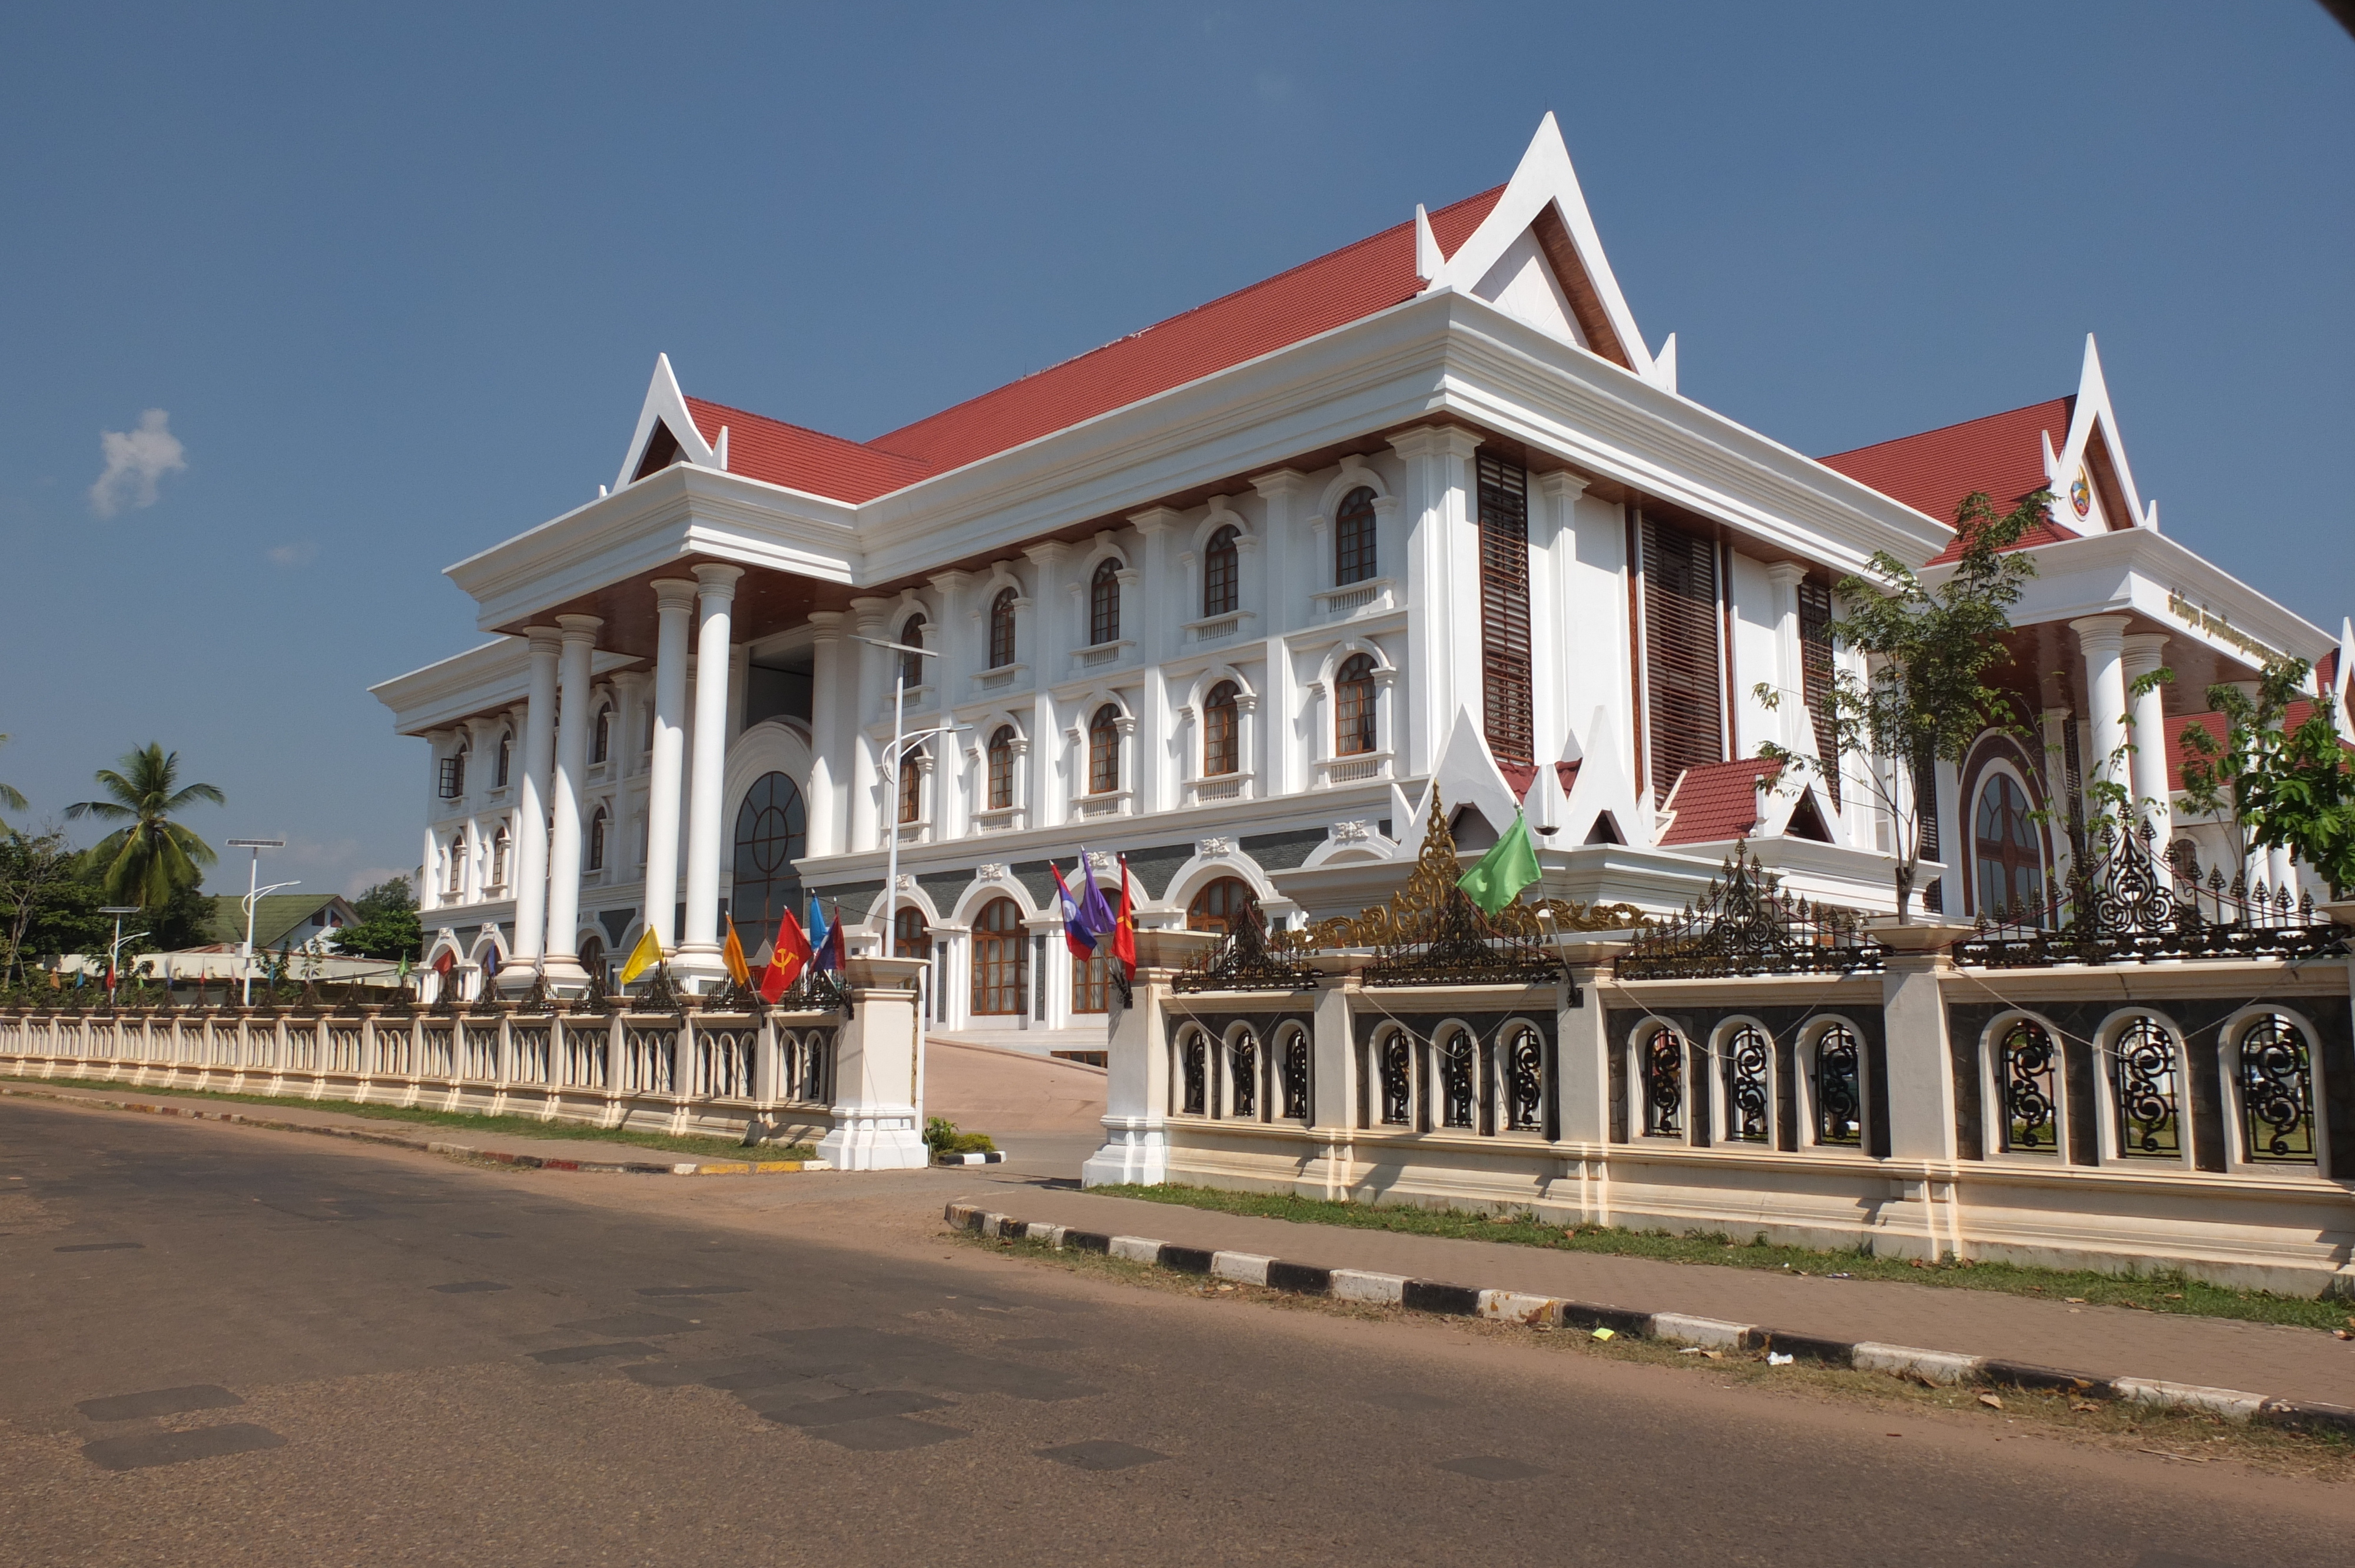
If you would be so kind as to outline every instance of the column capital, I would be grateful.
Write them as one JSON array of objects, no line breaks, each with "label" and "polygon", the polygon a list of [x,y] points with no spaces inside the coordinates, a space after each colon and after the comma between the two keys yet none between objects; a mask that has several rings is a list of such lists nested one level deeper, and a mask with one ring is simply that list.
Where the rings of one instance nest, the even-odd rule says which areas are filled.
[{"label": "column capital", "polygon": [[1153,506],[1127,515],[1127,521],[1147,537],[1156,536],[1183,521],[1183,513],[1167,506]]},{"label": "column capital", "polygon": [[581,614],[567,614],[557,617],[561,631],[562,641],[567,645],[593,642],[597,632],[603,624],[602,618]]},{"label": "column capital", "polygon": [[806,619],[814,628],[816,638],[821,641],[837,640],[842,634],[842,623],[847,619],[846,612],[832,610],[814,610],[809,612]]},{"label": "column capital", "polygon": [[1399,455],[1410,459],[1436,456],[1468,459],[1478,451],[1482,441],[1476,435],[1459,427],[1449,425],[1417,427],[1390,438],[1389,443]]},{"label": "column capital", "polygon": [[1071,546],[1066,541],[1051,539],[1023,547],[1023,554],[1031,560],[1043,566],[1052,566],[1060,563],[1070,554]]},{"label": "column capital", "polygon": [[1777,561],[1766,564],[1765,572],[1771,585],[1777,588],[1795,587],[1806,578],[1809,568],[1803,562]]},{"label": "column capital", "polygon": [[2122,639],[2123,654],[2127,665],[2127,675],[2130,680],[2149,673],[2160,667],[2164,661],[2164,650],[2169,640],[2169,634],[2157,632],[2129,633]]},{"label": "column capital", "polygon": [[746,568],[730,564],[704,563],[692,567],[702,598],[708,600],[730,600],[733,598],[738,582],[743,576]]},{"label": "column capital", "polygon": [[562,631],[557,627],[535,624],[525,627],[523,633],[532,650],[554,652],[559,644]]},{"label": "column capital", "polygon": [[1558,502],[1576,500],[1590,488],[1591,481],[1569,470],[1555,470],[1532,476],[1531,484],[1540,493]]},{"label": "column capital", "polygon": [[2071,620],[2068,624],[2078,635],[2082,645],[2087,653],[2111,653],[2122,651],[2126,629],[2133,622],[2130,616],[2119,614],[2090,616]]},{"label": "column capital", "polygon": [[961,570],[951,570],[934,574],[927,580],[936,588],[945,591],[960,591],[976,579],[975,574]]},{"label": "column capital", "polygon": [[672,609],[691,609],[698,586],[697,580],[687,578],[665,577],[652,580],[651,586],[655,593],[658,611]]},{"label": "column capital", "polygon": [[1286,497],[1298,493],[1308,485],[1308,477],[1295,470],[1284,468],[1250,478],[1248,482],[1263,498],[1273,499]]}]

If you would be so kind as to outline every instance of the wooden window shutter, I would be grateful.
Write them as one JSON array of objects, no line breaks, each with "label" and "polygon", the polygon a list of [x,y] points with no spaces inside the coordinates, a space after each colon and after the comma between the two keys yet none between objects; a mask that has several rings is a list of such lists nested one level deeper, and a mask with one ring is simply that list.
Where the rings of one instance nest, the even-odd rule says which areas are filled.
[{"label": "wooden window shutter", "polygon": [[1526,471],[1520,467],[1484,453],[1476,460],[1485,734],[1496,760],[1528,767],[1534,763]]},{"label": "wooden window shutter", "polygon": [[1831,593],[1828,586],[1811,580],[1801,580],[1797,588],[1804,694],[1831,800],[1836,807],[1841,800],[1841,784],[1831,701],[1834,680]]},{"label": "wooden window shutter", "polygon": [[1685,769],[1723,760],[1721,636],[1717,551],[1713,543],[1646,515],[1642,521],[1646,669],[1651,764],[1656,803],[1663,802]]}]

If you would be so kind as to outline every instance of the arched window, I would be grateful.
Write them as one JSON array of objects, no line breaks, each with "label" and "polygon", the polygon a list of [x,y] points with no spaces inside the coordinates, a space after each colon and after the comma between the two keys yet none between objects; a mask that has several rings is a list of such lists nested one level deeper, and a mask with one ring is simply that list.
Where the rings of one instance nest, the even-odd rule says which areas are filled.
[{"label": "arched window", "polygon": [[1772,1141],[1770,1128],[1772,1111],[1770,1069],[1773,1047],[1769,1037],[1756,1026],[1744,1023],[1727,1036],[1721,1048],[1725,1083],[1725,1125],[1727,1140],[1764,1145]]},{"label": "arched window", "polygon": [[1001,590],[992,600],[988,617],[988,667],[994,669],[1011,665],[1016,660],[1016,591],[1011,588]]},{"label": "arched window", "polygon": [[505,788],[509,784],[513,737],[511,733],[503,733],[498,741],[496,754],[494,788]]},{"label": "arched window", "polygon": [[1232,681],[1221,681],[1215,685],[1205,699],[1203,714],[1202,767],[1204,778],[1232,775],[1240,770],[1238,688]]},{"label": "arched window", "polygon": [[1202,616],[1208,618],[1232,614],[1239,607],[1239,556],[1237,530],[1231,525],[1223,525],[1211,535],[1205,551]]},{"label": "arched window", "polygon": [[1001,726],[991,736],[986,748],[986,809],[992,810],[1008,810],[1014,803],[1015,765],[1015,733],[1011,726]]},{"label": "arched window", "polygon": [[[899,654],[899,682],[907,688],[913,688],[926,684],[925,658],[918,653],[903,652]],[[910,615],[900,628],[898,640],[905,648],[921,649],[925,647],[926,619],[921,611]]]},{"label": "arched window", "polygon": [[587,870],[594,872],[602,870],[605,863],[609,818],[605,809],[601,806],[593,810],[589,829],[587,853]]},{"label": "arched window", "polygon": [[922,909],[907,906],[899,910],[893,917],[895,947],[898,957],[928,959],[932,956],[932,935]]},{"label": "arched window", "polygon": [[2176,1053],[2172,1037],[2158,1021],[2145,1014],[2129,1021],[2111,1049],[2117,1153],[2124,1158],[2179,1159],[2183,1149]]},{"label": "arched window", "polygon": [[1018,1016],[1025,1010],[1028,990],[1028,938],[1018,906],[1011,898],[999,897],[982,909],[973,927],[972,1012],[977,1015]]},{"label": "arched window", "polygon": [[455,895],[463,893],[464,864],[467,852],[465,831],[460,828],[452,837],[447,856],[447,867],[445,884],[447,894]]},{"label": "arched window", "polygon": [[1104,704],[1096,710],[1090,722],[1088,732],[1088,791],[1092,794],[1109,793],[1119,789],[1120,755],[1119,711],[1114,705]]},{"label": "arched window", "polygon": [[2041,848],[2037,826],[2030,818],[2029,802],[2015,779],[1999,772],[1987,779],[1980,794],[1975,816],[1975,846],[1978,913],[1996,917],[2015,907],[2032,914],[2045,903]]},{"label": "arched window", "polygon": [[1336,519],[1335,585],[1346,586],[1376,577],[1378,567],[1377,556],[1375,493],[1370,488],[1359,487],[1350,492],[1341,502]]},{"label": "arched window", "polygon": [[1642,1127],[1645,1136],[1673,1138],[1683,1137],[1683,1100],[1684,1042],[1675,1030],[1664,1027],[1653,1032],[1639,1046],[1638,1078],[1642,1101]]},{"label": "arched window", "polygon": [[1207,884],[1196,895],[1188,907],[1187,924],[1188,929],[1229,934],[1256,899],[1248,883],[1235,876],[1220,876]]},{"label": "arched window", "polygon": [[2310,1055],[2302,1031],[2289,1019],[2277,1013],[2260,1018],[2241,1035],[2235,1056],[2234,1086],[2243,1131],[2243,1160],[2261,1163],[2317,1163],[2314,1130],[2314,1089]]},{"label": "arched window", "polygon": [[607,762],[610,754],[613,711],[610,706],[600,706],[596,713],[592,728],[590,761],[594,765]]},{"label": "arched window", "polygon": [[773,932],[782,910],[797,902],[802,886],[793,863],[807,853],[805,806],[797,786],[783,772],[768,772],[753,783],[740,807],[734,825],[730,913],[742,928]]},{"label": "arched window", "polygon": [[2019,1019],[2007,1025],[1996,1051],[1997,1096],[2002,1106],[2001,1148],[2008,1152],[2051,1156],[2059,1152],[2060,1052],[2046,1029],[2031,1020]]},{"label": "arched window", "polygon": [[1371,753],[1377,749],[1377,710],[1374,676],[1375,665],[1369,655],[1362,652],[1353,655],[1341,665],[1335,677],[1335,754],[1348,756]]},{"label": "arched window", "polygon": [[1108,557],[1097,565],[1092,577],[1090,589],[1091,644],[1097,645],[1116,641],[1120,637],[1120,588],[1117,561]]},{"label": "arched window", "polygon": [[925,758],[923,747],[911,747],[897,765],[897,821],[901,824],[912,824],[921,821],[922,791]]},{"label": "arched window", "polygon": [[1857,1035],[1844,1023],[1834,1023],[1818,1036],[1814,1050],[1812,1086],[1814,1143],[1829,1147],[1860,1147],[1862,1109],[1861,1054]]},{"label": "arched window", "polygon": [[509,829],[503,824],[496,832],[492,848],[490,882],[492,885],[503,887],[507,883],[511,839]]}]

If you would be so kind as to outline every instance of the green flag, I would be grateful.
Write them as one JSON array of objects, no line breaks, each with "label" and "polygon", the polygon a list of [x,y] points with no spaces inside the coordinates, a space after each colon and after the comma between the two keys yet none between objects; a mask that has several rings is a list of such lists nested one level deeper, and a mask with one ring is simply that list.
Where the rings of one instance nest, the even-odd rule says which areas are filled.
[{"label": "green flag", "polygon": [[1459,879],[1457,885],[1487,914],[1493,916],[1517,898],[1522,889],[1540,879],[1540,866],[1523,813],[1518,811],[1512,825],[1492,848]]}]

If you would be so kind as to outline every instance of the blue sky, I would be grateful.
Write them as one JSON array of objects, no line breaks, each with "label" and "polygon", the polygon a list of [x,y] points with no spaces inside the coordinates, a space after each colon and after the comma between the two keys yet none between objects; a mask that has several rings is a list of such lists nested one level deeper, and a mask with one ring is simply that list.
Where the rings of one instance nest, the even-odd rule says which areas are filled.
[{"label": "blue sky", "polygon": [[8,591],[0,622],[0,772],[50,818],[127,747],[159,739],[230,799],[189,819],[206,836],[284,834],[276,874],[339,891],[415,863],[427,784],[422,743],[397,737],[365,686],[471,645],[472,608],[440,569],[589,498],[617,467],[655,353],[668,352],[690,391],[858,439],[875,434],[1505,178],[1544,111],[1557,111],[1618,276],[1649,342],[1678,333],[1681,390],[1804,450],[1819,454],[2072,391],[2084,332],[2097,332],[2136,474],[2169,532],[2328,629],[2355,606],[2344,461],[2355,419],[2355,44],[2310,0],[2190,4],[1527,5],[985,6],[23,6],[0,19],[0,531]]}]

